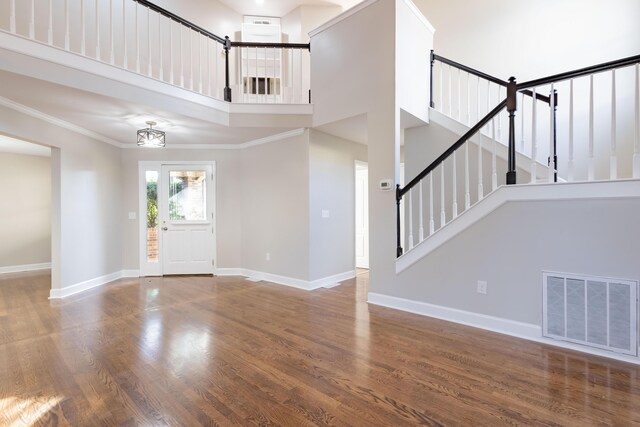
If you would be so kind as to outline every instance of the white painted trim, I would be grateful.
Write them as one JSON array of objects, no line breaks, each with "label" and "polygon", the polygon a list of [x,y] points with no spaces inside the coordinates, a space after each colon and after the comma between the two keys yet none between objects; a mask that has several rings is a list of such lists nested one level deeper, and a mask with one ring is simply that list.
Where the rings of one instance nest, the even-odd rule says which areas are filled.
[{"label": "white painted trim", "polygon": [[434,27],[428,20],[415,4],[410,0],[402,0],[411,11],[422,23],[422,24],[430,30],[432,34],[436,31]]},{"label": "white painted trim", "polygon": [[241,268],[216,268],[214,274],[217,276],[244,276],[244,270]]},{"label": "white painted trim", "polygon": [[20,112],[29,116],[66,129],[86,136],[95,140],[103,142],[123,149],[128,144],[124,144],[79,126],[54,117],[35,109],[26,106],[6,98],[0,96],[0,105],[4,106],[13,110]]},{"label": "white painted trim", "polygon": [[528,201],[573,200],[616,199],[640,198],[640,180],[622,180],[618,181],[584,182],[574,183],[553,183],[549,184],[500,186],[495,192],[491,193],[427,238],[396,260],[396,274],[400,273],[443,244],[506,203]]},{"label": "white painted trim", "polygon": [[98,277],[59,289],[51,289],[49,299],[61,299],[95,288],[120,279],[124,277],[124,271],[120,271]]},{"label": "white painted trim", "polygon": [[4,274],[20,272],[26,272],[44,270],[51,268],[51,263],[41,263],[37,264],[20,265],[12,266],[0,267],[0,274]]},{"label": "white painted trim", "polygon": [[140,277],[140,270],[122,270],[122,278],[136,278]]},{"label": "white painted trim", "polygon": [[219,276],[242,276],[253,282],[264,281],[305,290],[314,290],[323,287],[334,287],[339,285],[343,281],[356,277],[356,271],[353,270],[330,276],[311,281],[304,280],[247,269],[239,268],[218,268],[215,274]]},{"label": "white painted trim", "polygon": [[543,337],[541,325],[530,324],[442,306],[435,305],[377,293],[368,293],[368,303],[376,305],[460,324],[545,344],[590,354],[640,365],[640,358],[569,343]]},{"label": "white painted trim", "polygon": [[346,19],[377,2],[379,0],[365,0],[358,4],[343,12],[337,16],[320,26],[315,29],[311,30],[308,34],[310,38],[311,38],[332,27],[333,26]]},{"label": "white painted trim", "polygon": [[326,277],[312,281],[308,284],[310,289],[316,289],[322,287],[326,288],[330,288],[338,286],[342,282],[356,277],[356,270],[351,270],[342,273]]}]

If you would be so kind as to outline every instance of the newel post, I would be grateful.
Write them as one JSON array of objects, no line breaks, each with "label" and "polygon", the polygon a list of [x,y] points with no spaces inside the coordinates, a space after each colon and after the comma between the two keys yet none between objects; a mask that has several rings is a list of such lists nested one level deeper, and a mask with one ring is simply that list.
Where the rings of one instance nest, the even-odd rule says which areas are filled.
[{"label": "newel post", "polygon": [[396,189],[396,203],[397,229],[396,237],[397,235],[397,250],[396,254],[399,258],[403,253],[403,249],[401,245],[401,214],[400,205],[402,197],[399,184],[397,184]]},{"label": "newel post", "polygon": [[508,152],[508,170],[506,174],[506,184],[511,185],[516,184],[516,152],[515,129],[515,113],[517,109],[517,86],[515,77],[511,77],[507,85],[507,109],[509,116],[509,129]]},{"label": "newel post", "polygon": [[229,57],[231,46],[231,42],[228,36],[225,36],[224,50],[225,52],[225,77],[224,100],[227,102],[232,102],[232,95],[230,85]]}]

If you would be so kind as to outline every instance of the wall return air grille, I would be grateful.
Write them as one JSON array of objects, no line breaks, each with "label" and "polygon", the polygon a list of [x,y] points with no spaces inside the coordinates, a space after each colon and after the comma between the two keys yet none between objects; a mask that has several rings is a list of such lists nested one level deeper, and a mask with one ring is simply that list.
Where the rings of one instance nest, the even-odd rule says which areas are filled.
[{"label": "wall return air grille", "polygon": [[638,356],[638,282],[635,281],[583,276],[572,274],[543,272],[543,336],[633,356]]}]

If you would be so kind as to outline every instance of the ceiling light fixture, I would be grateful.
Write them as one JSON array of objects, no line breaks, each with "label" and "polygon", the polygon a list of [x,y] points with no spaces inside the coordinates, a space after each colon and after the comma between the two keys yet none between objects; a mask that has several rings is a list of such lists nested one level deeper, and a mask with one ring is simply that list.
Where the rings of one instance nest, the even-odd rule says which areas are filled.
[{"label": "ceiling light fixture", "polygon": [[264,0],[256,0],[256,3],[259,4],[263,4],[264,2]]},{"label": "ceiling light fixture", "polygon": [[154,148],[165,147],[165,132],[160,131],[152,128],[158,123],[151,121],[147,121],[146,123],[149,127],[137,131],[137,145],[143,147],[152,147]]}]

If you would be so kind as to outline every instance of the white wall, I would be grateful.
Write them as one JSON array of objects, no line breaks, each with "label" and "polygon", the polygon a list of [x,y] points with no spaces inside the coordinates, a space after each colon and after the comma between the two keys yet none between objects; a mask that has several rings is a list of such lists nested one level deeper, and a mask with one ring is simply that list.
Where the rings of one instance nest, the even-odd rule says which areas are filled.
[{"label": "white wall", "polygon": [[[531,324],[541,325],[542,302],[541,271],[553,271],[638,280],[640,276],[640,265],[637,261],[637,255],[640,251],[640,224],[637,220],[637,213],[640,208],[640,199],[594,200],[513,202],[504,205],[432,252],[428,256],[398,275],[400,285],[386,291],[394,296]],[[487,295],[477,294],[476,289],[478,280],[488,281]]]},{"label": "white wall", "polygon": [[15,154],[0,152],[0,179],[3,189],[3,194],[0,203],[0,267],[23,266],[35,264],[51,263],[51,162],[50,157]]},{"label": "white wall", "polygon": [[[242,164],[241,168],[242,182],[242,206],[238,214],[242,219],[242,267],[252,270],[296,279],[309,280],[309,258],[308,254],[309,240],[309,144],[308,130],[303,134],[283,140],[246,149],[241,152]],[[271,259],[265,259],[268,252]]]},{"label": "white wall", "polygon": [[[355,226],[355,160],[367,161],[367,147],[353,142],[317,131],[310,130],[309,166],[309,178],[310,192],[309,196],[310,234],[309,251],[310,281],[355,270],[355,250],[354,246]],[[322,218],[322,210],[328,211],[328,218]]]},{"label": "white wall", "polygon": [[598,0],[543,0],[523,2],[504,0],[413,0],[436,29],[435,48],[437,53],[504,79],[513,75],[521,82],[577,68],[639,54],[640,50],[640,28],[637,24],[637,19],[640,14],[640,3],[635,0],[619,0],[609,3]]},{"label": "white wall", "polygon": [[51,160],[52,182],[52,289],[59,289],[118,272],[122,269],[121,253],[122,243],[120,231],[122,214],[120,191],[121,187],[120,150],[114,147],[4,107],[0,107],[0,133],[16,138],[54,147]]}]

